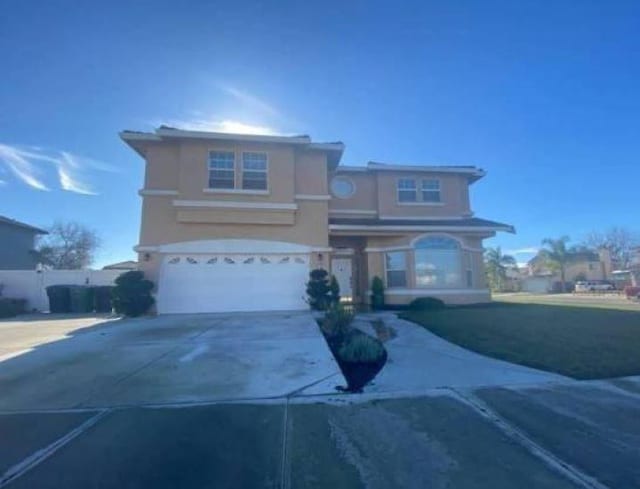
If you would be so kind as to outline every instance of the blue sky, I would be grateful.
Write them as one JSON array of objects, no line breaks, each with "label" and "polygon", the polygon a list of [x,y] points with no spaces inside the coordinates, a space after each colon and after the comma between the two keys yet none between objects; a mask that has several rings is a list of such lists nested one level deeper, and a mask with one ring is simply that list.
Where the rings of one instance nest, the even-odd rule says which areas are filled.
[{"label": "blue sky", "polygon": [[[348,145],[342,163],[358,165],[370,160],[415,164],[473,164],[488,170],[488,176],[472,187],[473,208],[478,216],[514,224],[519,232],[514,236],[502,234],[487,243],[512,251],[535,249],[543,238],[568,234],[577,242],[592,230],[618,225],[638,230],[637,199],[640,176],[640,2],[565,1],[385,2],[186,2],[80,2],[42,1],[36,9],[31,2],[4,0],[0,22],[0,214],[45,227],[56,219],[75,220],[96,228],[103,241],[96,265],[133,257],[132,247],[138,238],[143,161],[116,136],[121,129],[149,130],[160,123],[223,130],[250,126],[274,133],[308,133],[318,140],[342,140]],[[517,254],[519,262],[531,255]]]}]

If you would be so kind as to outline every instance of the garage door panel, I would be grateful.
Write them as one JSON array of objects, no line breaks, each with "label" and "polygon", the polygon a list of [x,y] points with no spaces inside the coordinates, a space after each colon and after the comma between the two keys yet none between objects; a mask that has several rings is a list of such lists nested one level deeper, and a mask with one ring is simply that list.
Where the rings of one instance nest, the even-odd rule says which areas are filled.
[{"label": "garage door panel", "polygon": [[288,310],[305,309],[305,283],[308,278],[309,264],[309,257],[304,255],[257,255],[253,256],[233,255],[211,255],[189,256],[172,255],[165,257],[160,276],[158,295],[158,313],[249,311],[258,310]]}]

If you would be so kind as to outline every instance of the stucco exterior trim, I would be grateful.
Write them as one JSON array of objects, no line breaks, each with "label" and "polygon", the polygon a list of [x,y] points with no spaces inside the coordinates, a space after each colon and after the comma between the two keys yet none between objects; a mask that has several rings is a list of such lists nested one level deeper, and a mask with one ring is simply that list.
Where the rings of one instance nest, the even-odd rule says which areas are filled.
[{"label": "stucco exterior trim", "polygon": [[295,194],[294,198],[297,200],[301,200],[322,201],[328,201],[332,198],[331,197],[330,195],[324,195],[302,194]]},{"label": "stucco exterior trim", "polygon": [[220,239],[218,240],[200,240],[180,242],[154,246],[137,246],[133,249],[138,252],[179,253],[190,253],[195,254],[199,253],[246,254],[264,253],[283,254],[306,254],[314,252],[330,252],[333,248],[325,247],[315,247],[289,242],[266,240],[242,239]]},{"label": "stucco exterior trim", "polygon": [[453,289],[434,289],[424,287],[426,288],[391,288],[385,289],[385,295],[419,295],[432,294],[469,295],[473,294],[478,295],[485,295],[490,293],[490,289],[480,289],[466,288],[462,289],[458,288]]},{"label": "stucco exterior trim", "polygon": [[176,207],[200,207],[223,208],[256,209],[297,210],[298,208],[297,204],[287,203],[254,202],[234,201],[184,200],[174,200],[172,204]]},{"label": "stucco exterior trim", "polygon": [[489,227],[457,226],[423,226],[415,225],[397,226],[356,225],[334,224],[329,224],[329,231],[449,231],[480,232],[494,232],[499,230],[511,232],[511,230],[503,227]]},{"label": "stucco exterior trim", "polygon": [[329,209],[329,213],[332,214],[348,214],[369,215],[376,215],[377,211],[373,210],[353,209]]},{"label": "stucco exterior trim", "polygon": [[180,193],[176,190],[164,189],[142,189],[137,192],[141,196],[176,196]]}]

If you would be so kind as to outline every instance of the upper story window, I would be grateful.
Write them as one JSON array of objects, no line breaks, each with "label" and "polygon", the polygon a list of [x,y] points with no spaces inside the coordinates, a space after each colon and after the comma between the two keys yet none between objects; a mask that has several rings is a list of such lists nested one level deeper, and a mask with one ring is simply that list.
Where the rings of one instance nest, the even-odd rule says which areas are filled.
[{"label": "upper story window", "polygon": [[417,194],[416,181],[413,179],[402,178],[398,180],[397,188],[398,194],[398,202],[417,202]]},{"label": "upper story window", "polygon": [[235,156],[233,152],[211,151],[209,154],[209,188],[216,189],[234,189],[235,185]]},{"label": "upper story window", "polygon": [[260,152],[243,152],[242,155],[243,160],[242,163],[242,188],[246,190],[267,190],[267,154]]},{"label": "upper story window", "polygon": [[424,202],[441,202],[440,181],[435,179],[425,179],[421,181],[422,201]]},{"label": "upper story window", "polygon": [[355,185],[351,179],[344,177],[334,177],[331,181],[330,185],[331,191],[333,195],[339,198],[345,199],[350,197],[354,194],[355,190]]},{"label": "upper story window", "polygon": [[441,190],[440,181],[436,179],[424,179],[418,180],[410,178],[401,178],[397,180],[397,199],[399,203],[421,203],[428,204],[441,202]]}]

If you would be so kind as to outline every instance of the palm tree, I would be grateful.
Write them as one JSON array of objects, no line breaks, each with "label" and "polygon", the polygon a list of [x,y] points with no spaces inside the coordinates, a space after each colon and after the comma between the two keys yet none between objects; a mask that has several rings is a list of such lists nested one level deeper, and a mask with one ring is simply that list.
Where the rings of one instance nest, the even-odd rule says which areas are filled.
[{"label": "palm tree", "polygon": [[485,252],[485,266],[491,289],[497,291],[502,291],[504,288],[504,283],[506,279],[506,271],[508,267],[517,265],[515,258],[510,255],[503,254],[501,248],[497,247],[498,248],[488,248]]},{"label": "palm tree", "polygon": [[543,248],[539,251],[539,255],[550,269],[555,272],[559,272],[562,290],[562,292],[566,292],[566,278],[565,276],[567,264],[571,261],[575,254],[575,249],[569,248],[568,249],[567,244],[571,239],[567,236],[562,236],[558,239],[546,238],[542,241]]}]

